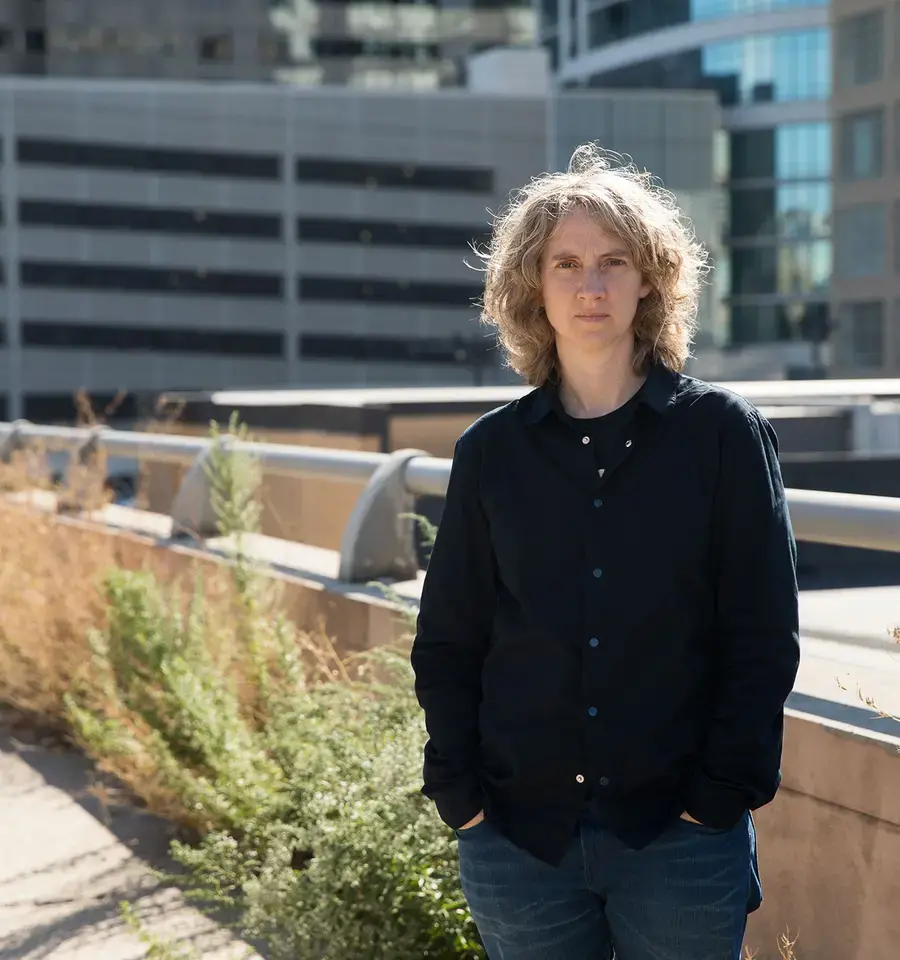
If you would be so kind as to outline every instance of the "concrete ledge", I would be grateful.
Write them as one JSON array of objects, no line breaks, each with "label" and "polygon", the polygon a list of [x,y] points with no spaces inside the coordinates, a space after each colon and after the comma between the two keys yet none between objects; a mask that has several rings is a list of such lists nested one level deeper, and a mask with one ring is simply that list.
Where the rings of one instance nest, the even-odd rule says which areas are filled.
[{"label": "concrete ledge", "polygon": [[756,812],[764,896],[763,908],[751,917],[746,941],[758,960],[776,960],[778,937],[787,931],[798,936],[797,957],[813,960],[884,960],[896,956],[900,937],[900,868],[900,738],[874,733],[864,733],[847,725],[790,711],[786,719],[782,787],[773,803]]},{"label": "concrete ledge", "polygon": [[[283,582],[286,613],[302,631],[331,637],[340,656],[398,641],[409,630],[403,620],[403,604],[418,597],[419,581],[384,585],[397,593],[397,602],[386,597],[384,588],[342,583],[336,579],[338,554],[332,551],[260,535],[247,536],[247,554],[270,565],[270,575]],[[139,569],[149,563],[164,576],[179,577],[199,562],[214,570],[235,554],[235,542],[228,537],[202,541],[172,540],[170,518],[136,509],[114,506],[84,514],[57,513],[57,500],[53,494],[28,492],[7,498],[28,508],[50,515],[52,521],[74,537],[113,539],[115,562],[126,569]]]}]

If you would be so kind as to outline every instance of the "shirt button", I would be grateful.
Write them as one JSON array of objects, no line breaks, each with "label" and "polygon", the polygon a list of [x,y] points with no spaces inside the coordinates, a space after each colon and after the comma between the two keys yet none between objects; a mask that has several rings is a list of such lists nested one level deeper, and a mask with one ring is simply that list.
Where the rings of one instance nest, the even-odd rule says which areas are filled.
[{"label": "shirt button", "polygon": [[588,709],[588,714],[592,717],[596,717],[598,712],[598,709],[593,706]]},{"label": "shirt button", "polygon": [[598,579],[602,577],[602,570],[598,568],[593,569],[593,576]]},{"label": "shirt button", "polygon": [[598,647],[599,643],[599,639],[596,637],[592,637],[589,641],[590,647],[594,648]]},{"label": "shirt button", "polygon": [[595,499],[593,502],[593,506],[596,508],[600,508],[602,505],[603,501],[600,499]]},{"label": "shirt button", "polygon": [[626,448],[630,448],[632,445],[632,440],[628,440],[625,444]]},{"label": "shirt button", "polygon": [[582,441],[582,443],[586,445],[590,443],[590,438],[587,436],[583,436]]},{"label": "shirt button", "polygon": [[608,777],[604,776],[602,776],[599,781],[599,784],[603,787],[604,787],[608,786],[610,782]]}]

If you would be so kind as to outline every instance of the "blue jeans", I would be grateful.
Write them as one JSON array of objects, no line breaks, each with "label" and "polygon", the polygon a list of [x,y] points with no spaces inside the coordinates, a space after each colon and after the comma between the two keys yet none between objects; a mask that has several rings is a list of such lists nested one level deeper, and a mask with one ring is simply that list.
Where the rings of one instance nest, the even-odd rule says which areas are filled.
[{"label": "blue jeans", "polygon": [[716,830],[679,819],[672,822],[658,838],[641,850],[631,850],[600,824],[584,820],[559,867],[552,867],[512,844],[486,820],[458,834],[462,888],[491,960],[657,960],[740,960],[747,914],[759,906],[762,897],[756,854],[756,835],[749,813],[732,830]]}]

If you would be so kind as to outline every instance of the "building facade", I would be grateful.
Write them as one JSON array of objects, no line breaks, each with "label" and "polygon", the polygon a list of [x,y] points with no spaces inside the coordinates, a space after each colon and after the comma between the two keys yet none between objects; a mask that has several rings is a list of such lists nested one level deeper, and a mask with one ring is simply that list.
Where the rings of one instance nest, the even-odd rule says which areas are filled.
[{"label": "building facade", "polygon": [[532,44],[535,34],[535,14],[528,0],[393,3],[389,0],[89,0],[0,0],[0,73],[84,77],[117,77],[255,81],[278,79],[306,85],[345,84],[353,86],[425,89],[461,83],[465,55],[495,44]]},{"label": "building facade", "polygon": [[724,346],[788,343],[818,338],[828,322],[829,277],[832,265],[831,214],[831,158],[828,104],[831,82],[828,6],[823,0],[643,0],[542,0],[540,30],[561,86],[615,89],[700,89],[714,91],[721,104],[727,139],[722,152],[722,174],[728,186],[727,257],[717,271],[729,309],[729,319],[719,343]]},{"label": "building facade", "polygon": [[835,43],[833,110],[835,183],[834,188],[835,269],[831,291],[834,331],[832,351],[835,369],[848,376],[900,376],[900,3],[868,0],[833,0],[832,20]]},{"label": "building facade", "polygon": [[[552,97],[456,89],[423,94],[280,86],[14,79],[0,80],[3,336],[0,359],[5,417],[40,421],[71,418],[73,393],[83,388],[102,406],[120,390],[132,397],[163,391],[266,386],[440,385],[509,382],[496,349],[477,321],[481,276],[469,243],[482,241],[511,190],[566,159],[576,143],[597,139],[614,149],[635,151],[635,118],[656,124],[637,147],[695,215],[700,238],[714,247],[720,233],[713,173],[713,139],[720,120],[715,98],[708,93],[572,92]],[[711,324],[709,305],[701,322]]]}]

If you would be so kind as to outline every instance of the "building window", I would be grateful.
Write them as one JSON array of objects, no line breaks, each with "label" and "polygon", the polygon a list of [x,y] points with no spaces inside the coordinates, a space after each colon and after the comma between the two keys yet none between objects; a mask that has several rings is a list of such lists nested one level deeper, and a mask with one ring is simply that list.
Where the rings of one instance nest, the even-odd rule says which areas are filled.
[{"label": "building window", "polygon": [[894,221],[894,241],[893,245],[894,253],[894,267],[896,272],[900,273],[900,199],[894,203],[893,217]]},{"label": "building window", "polygon": [[458,307],[473,307],[473,301],[481,295],[483,289],[466,284],[417,282],[398,280],[364,279],[332,277],[299,277],[298,282],[298,294],[301,299],[337,302],[360,302]]},{"label": "building window", "polygon": [[298,182],[342,184],[364,186],[371,188],[384,187],[486,193],[493,192],[493,170],[474,167],[453,167],[412,162],[405,164],[371,161],[358,161],[341,158],[299,157],[296,162],[296,178]]},{"label": "building window", "polygon": [[793,338],[792,328],[785,307],[779,304],[750,304],[748,305],[733,305],[731,313],[731,324],[730,343],[734,346],[761,343],[769,343],[787,341]]},{"label": "building window", "polygon": [[232,33],[220,33],[212,35],[201,36],[198,40],[198,59],[205,63],[232,63],[234,56],[234,45]]},{"label": "building window", "polygon": [[104,230],[225,237],[281,239],[281,219],[276,215],[212,211],[203,209],[160,208],[106,204],[29,200],[21,200],[19,206],[19,220],[22,225],[35,226],[50,226],[91,230]]},{"label": "building window", "polygon": [[27,53],[41,55],[46,53],[47,46],[46,39],[46,31],[42,29],[25,30],[25,48]]},{"label": "building window", "polygon": [[543,33],[551,32],[556,30],[558,24],[559,12],[559,0],[541,0],[540,6],[541,22],[541,29]]},{"label": "building window", "polygon": [[894,143],[895,165],[895,170],[900,174],[900,100],[895,104],[894,113]]},{"label": "building window", "polygon": [[145,327],[107,324],[88,324],[73,322],[34,321],[25,320],[22,324],[22,346],[36,348],[79,349],[152,352],[265,357],[282,357],[284,338],[282,333],[272,332]]},{"label": "building window", "polygon": [[37,138],[22,138],[17,141],[18,163],[91,169],[138,170],[157,173],[175,173],[248,179],[280,180],[280,158],[275,155],[186,149],[169,149],[145,146],[131,146],[121,143],[99,142]]},{"label": "building window", "polygon": [[737,248],[732,249],[732,291],[737,294],[748,294],[771,293],[776,289],[777,275],[777,254],[774,244],[765,246]]},{"label": "building window", "polygon": [[734,132],[731,138],[732,179],[774,179],[783,180],[806,179],[829,179],[831,171],[831,132],[829,123],[790,123],[781,125],[775,129],[765,128]]},{"label": "building window", "polygon": [[883,10],[875,10],[845,18],[838,23],[837,38],[837,73],[839,85],[844,88],[870,83],[880,80],[883,74],[884,24]]},{"label": "building window", "polygon": [[777,292],[783,296],[792,297],[801,297],[817,294],[826,296],[832,271],[831,256],[831,245],[829,241],[817,241],[812,243],[794,243],[780,245],[778,249],[778,281]]},{"label": "building window", "polygon": [[883,173],[883,140],[884,112],[882,108],[844,116],[840,119],[839,134],[839,148],[842,180],[851,181],[880,178]]},{"label": "building window", "polygon": [[260,62],[267,65],[285,65],[291,62],[290,47],[286,37],[280,34],[264,31],[259,34],[258,43],[258,54]]},{"label": "building window", "polygon": [[490,237],[485,229],[442,224],[393,222],[368,220],[362,221],[333,218],[314,218],[300,217],[297,224],[297,241],[311,241],[358,244],[376,246],[389,246],[442,249],[466,249],[473,241],[483,243]]},{"label": "building window", "polygon": [[880,369],[884,363],[885,336],[884,325],[884,302],[876,300],[841,304],[839,310],[838,347],[840,364],[856,368]]},{"label": "building window", "polygon": [[190,269],[163,267],[130,266],[50,261],[23,261],[20,265],[20,282],[25,287],[154,293],[159,294],[219,296],[267,299],[280,299],[282,295],[282,277],[278,274],[232,270],[220,271],[201,268]]},{"label": "building window", "polygon": [[885,247],[886,219],[884,206],[879,204],[863,204],[837,211],[835,219],[836,271],[841,278],[857,278],[883,275],[885,268]]},{"label": "building window", "polygon": [[488,363],[495,348],[494,340],[486,338],[475,339],[460,337],[432,338],[386,337],[359,335],[339,335],[310,333],[301,335],[299,341],[299,353],[303,358],[322,360],[478,365]]}]

